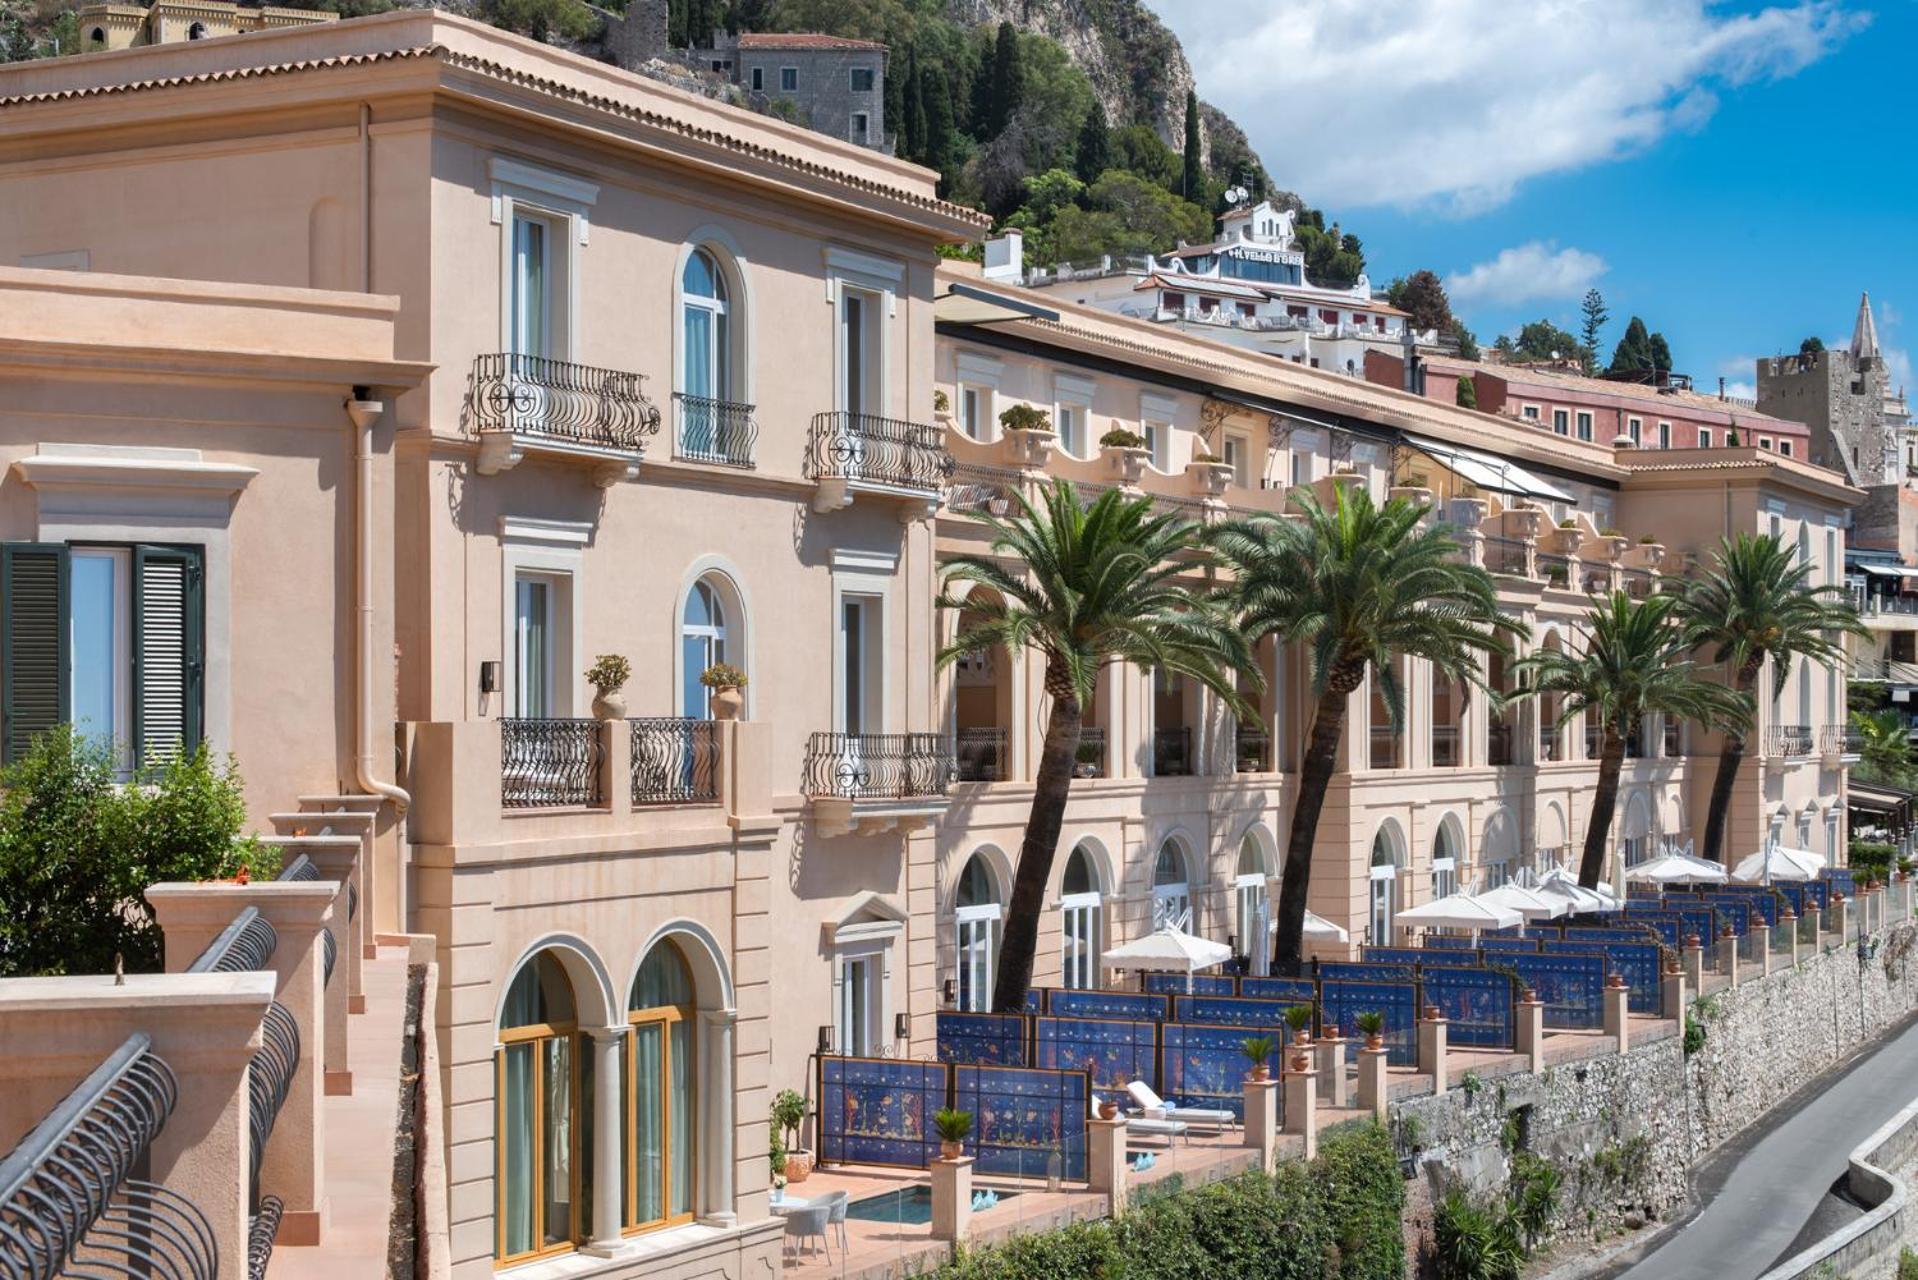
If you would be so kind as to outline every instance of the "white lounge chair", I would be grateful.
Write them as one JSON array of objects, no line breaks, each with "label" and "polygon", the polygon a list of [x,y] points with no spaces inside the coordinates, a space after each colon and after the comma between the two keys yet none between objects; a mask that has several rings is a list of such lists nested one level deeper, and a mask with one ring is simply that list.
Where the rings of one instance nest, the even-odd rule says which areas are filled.
[{"label": "white lounge chair", "polygon": [[[1182,1120],[1143,1116],[1127,1116],[1128,1134],[1144,1136],[1156,1135],[1165,1137],[1167,1148],[1171,1147],[1175,1138],[1185,1137],[1189,1140],[1189,1126]],[[1096,1094],[1090,1097],[1091,1115],[1097,1117],[1100,1100]]]},{"label": "white lounge chair", "polygon": [[1218,1132],[1237,1126],[1239,1120],[1229,1109],[1174,1106],[1169,1105],[1144,1081],[1134,1080],[1127,1085],[1127,1093],[1139,1113],[1148,1118],[1185,1122],[1190,1125],[1207,1126]]}]

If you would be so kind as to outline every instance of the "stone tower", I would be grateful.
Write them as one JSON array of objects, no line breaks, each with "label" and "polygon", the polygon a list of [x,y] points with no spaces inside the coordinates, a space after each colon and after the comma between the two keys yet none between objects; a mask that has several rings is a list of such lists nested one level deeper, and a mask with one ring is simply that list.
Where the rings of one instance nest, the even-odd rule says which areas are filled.
[{"label": "stone tower", "polygon": [[1880,346],[1868,293],[1862,295],[1848,349],[1828,349],[1757,360],[1757,406],[1761,412],[1806,423],[1811,429],[1812,461],[1845,473],[1851,482],[1865,487],[1904,484],[1910,467],[1918,466],[1918,455],[1913,454],[1903,390],[1893,388]]}]

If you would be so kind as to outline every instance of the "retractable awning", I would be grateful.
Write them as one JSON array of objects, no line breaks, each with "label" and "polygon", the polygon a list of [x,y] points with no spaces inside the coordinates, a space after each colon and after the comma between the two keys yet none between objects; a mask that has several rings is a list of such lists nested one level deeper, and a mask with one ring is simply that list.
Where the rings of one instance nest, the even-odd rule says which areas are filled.
[{"label": "retractable awning", "polygon": [[934,299],[935,319],[942,322],[964,324],[984,324],[1025,319],[1059,320],[1058,311],[961,282],[953,282],[948,290]]},{"label": "retractable awning", "polygon": [[1513,495],[1567,503],[1575,501],[1572,495],[1516,463],[1492,455],[1408,434],[1404,438],[1406,444],[1426,454],[1477,488]]},{"label": "retractable awning", "polygon": [[1847,801],[1848,807],[1864,811],[1891,813],[1910,805],[1914,797],[1909,793],[1897,789],[1863,783],[1854,779],[1849,783]]}]

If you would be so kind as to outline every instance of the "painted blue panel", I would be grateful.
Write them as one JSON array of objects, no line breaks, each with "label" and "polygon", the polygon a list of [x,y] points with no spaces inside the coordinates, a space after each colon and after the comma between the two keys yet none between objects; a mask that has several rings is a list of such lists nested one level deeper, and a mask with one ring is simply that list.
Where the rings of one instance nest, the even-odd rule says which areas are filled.
[{"label": "painted blue panel", "polygon": [[1805,883],[1804,887],[1806,892],[1820,910],[1828,908],[1830,904],[1830,894],[1831,886],[1829,882],[1821,879]]},{"label": "painted blue panel", "polygon": [[1737,933],[1743,934],[1748,931],[1755,921],[1768,924],[1773,922],[1766,913],[1775,914],[1777,900],[1769,895],[1727,894],[1699,895],[1701,904],[1709,907],[1722,918],[1728,918]]},{"label": "painted blue panel", "polygon": [[1033,1066],[1049,1069],[1090,1072],[1094,1091],[1123,1095],[1125,1085],[1136,1078],[1157,1087],[1157,1022],[1089,1018],[1058,1018],[1049,1016],[1035,1019]]},{"label": "painted blue panel", "polygon": [[1824,870],[1822,878],[1836,890],[1845,894],[1847,898],[1856,897],[1857,887],[1853,870],[1848,867],[1829,867]]},{"label": "painted blue panel", "polygon": [[937,1056],[940,1062],[987,1064],[1015,1067],[1028,1065],[1029,1019],[1024,1015],[1007,1015],[946,1011],[936,1016],[936,1036]]},{"label": "painted blue panel", "polygon": [[1380,964],[1462,967],[1472,967],[1479,963],[1476,950],[1423,947],[1366,947],[1362,949],[1365,963]]},{"label": "painted blue panel", "polygon": [[1045,1012],[1046,989],[1030,986],[1027,992],[1023,1011],[1028,1014],[1040,1014]]},{"label": "painted blue panel", "polygon": [[1240,993],[1243,998],[1266,998],[1292,1001],[1317,999],[1316,984],[1311,977],[1246,977],[1241,980]]},{"label": "painted blue panel", "polygon": [[[1163,1029],[1161,1056],[1161,1095],[1172,1105],[1230,1110],[1236,1118],[1243,1120],[1244,1076],[1250,1065],[1241,1048],[1250,1033],[1244,1027],[1182,1023],[1167,1023]],[[1277,1037],[1267,1067],[1275,1079],[1279,1076],[1281,1053]]]},{"label": "painted blue panel", "polygon": [[1498,957],[1497,963],[1508,965],[1516,971],[1521,981],[1533,989],[1544,1004],[1544,1025],[1554,1029],[1602,1029],[1602,995],[1607,960],[1602,955],[1558,954],[1513,954]]},{"label": "painted blue panel", "polygon": [[1467,935],[1434,935],[1426,935],[1423,946],[1430,948],[1473,950],[1477,949],[1477,941]]},{"label": "painted blue panel", "polygon": [[1318,977],[1322,980],[1357,981],[1412,982],[1417,978],[1416,962],[1320,962],[1316,967]]},{"label": "painted blue panel", "polygon": [[1518,938],[1485,936],[1480,941],[1480,949],[1484,951],[1515,952],[1534,952],[1539,949],[1541,940],[1536,936]]},{"label": "painted blue panel", "polygon": [[1160,1021],[1169,1017],[1169,999],[1163,995],[1095,990],[1070,990],[1054,989],[1048,994],[1047,1014],[1057,1017]]},{"label": "painted blue panel", "polygon": [[1433,967],[1423,970],[1421,994],[1427,1005],[1438,1005],[1448,1020],[1447,1043],[1475,1048],[1514,1049],[1516,1044],[1516,991],[1509,975],[1484,968]]},{"label": "painted blue panel", "polygon": [[1320,984],[1321,1026],[1337,1026],[1349,1040],[1348,1057],[1355,1058],[1363,1037],[1357,1029],[1356,1018],[1361,1013],[1375,1010],[1385,1015],[1384,1042],[1391,1065],[1416,1065],[1416,1023],[1419,1006],[1417,984],[1406,983],[1327,980]]},{"label": "painted blue panel", "polygon": [[1767,926],[1776,924],[1783,899],[1769,888],[1762,886],[1752,886],[1745,888],[1726,886],[1712,895],[1714,901],[1739,900],[1750,903],[1754,912],[1763,919]]},{"label": "painted blue panel", "polygon": [[1175,1021],[1256,1029],[1275,1032],[1284,1027],[1285,1010],[1295,1004],[1311,1004],[1310,999],[1292,1000],[1195,996],[1174,997]]},{"label": "painted blue panel", "polygon": [[877,1164],[926,1169],[936,1156],[939,1143],[932,1115],[947,1104],[948,1066],[920,1061],[843,1058],[829,1055],[820,1059],[819,1152],[822,1164]]},{"label": "painted blue panel", "polygon": [[1565,927],[1561,934],[1562,938],[1569,941],[1641,943],[1650,940],[1645,928],[1573,925]]},{"label": "painted blue panel", "polygon": [[1654,943],[1582,942],[1567,940],[1548,946],[1547,953],[1586,954],[1601,955],[1606,959],[1609,971],[1621,974],[1628,986],[1628,1009],[1638,1013],[1657,1013],[1660,1009],[1660,948]]},{"label": "painted blue panel", "polygon": [[1056,1165],[1060,1177],[1075,1181],[1087,1178],[1087,1123],[1091,1113],[1090,1086],[1085,1072],[974,1065],[953,1067],[954,1107],[973,1115],[973,1133],[964,1144],[966,1153],[976,1159],[975,1169],[986,1173],[1036,1178],[1049,1176]]},{"label": "painted blue panel", "polygon": [[1231,976],[1217,975],[1182,975],[1166,973],[1146,974],[1143,986],[1146,992],[1177,996],[1182,995],[1237,996],[1237,979]]}]

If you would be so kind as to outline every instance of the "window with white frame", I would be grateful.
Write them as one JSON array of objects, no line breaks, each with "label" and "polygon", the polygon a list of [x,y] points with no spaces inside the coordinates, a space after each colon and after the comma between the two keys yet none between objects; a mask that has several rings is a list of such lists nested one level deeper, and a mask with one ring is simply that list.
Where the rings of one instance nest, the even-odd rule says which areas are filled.
[{"label": "window with white frame", "polygon": [[1713,447],[1712,433],[1710,428],[1700,427],[1698,431],[1698,448],[1707,449]]},{"label": "window with white frame", "polygon": [[1383,829],[1375,836],[1369,873],[1369,938],[1373,945],[1390,945],[1394,935],[1394,918],[1397,912],[1398,887],[1397,882],[1398,868],[1395,845],[1389,833]]},{"label": "window with white frame", "polygon": [[1627,421],[1627,436],[1636,445],[1641,443],[1642,421],[1639,417],[1629,417]]},{"label": "window with white frame", "polygon": [[891,554],[840,548],[833,552],[835,626],[833,686],[835,730],[850,736],[885,732],[887,674],[885,653],[888,601],[898,558]]},{"label": "window with white frame", "polygon": [[502,346],[510,355],[532,359],[571,360],[575,339],[573,320],[577,255],[588,242],[590,213],[600,188],[594,182],[505,156],[492,156],[488,162],[492,188],[492,221],[502,228]]},{"label": "window with white frame", "polygon": [[578,585],[583,550],[592,533],[589,523],[503,517],[500,521],[503,561],[504,654],[508,676],[503,713],[513,718],[569,718],[575,714],[574,680],[582,601]]},{"label": "window with white frame", "polygon": [[1061,902],[1062,949],[1061,953],[1062,985],[1069,989],[1092,989],[1097,986],[1100,946],[1102,903],[1089,852],[1084,845],[1077,845],[1069,857],[1062,881]]},{"label": "window with white frame", "polygon": [[959,1011],[982,1012],[991,1007],[995,963],[1003,907],[995,877],[982,854],[973,854],[962,871],[955,898],[957,977],[957,1007]]},{"label": "window with white frame", "polygon": [[887,375],[888,337],[895,301],[904,279],[904,264],[898,260],[833,245],[825,249],[828,297],[835,307],[837,328],[835,389],[839,409],[851,416],[885,416],[890,400]]},{"label": "window with white frame", "polygon": [[1660,421],[1657,425],[1657,447],[1661,449],[1670,449],[1672,445],[1672,430],[1670,421]]},{"label": "window with white frame", "polygon": [[1093,449],[1090,433],[1091,414],[1094,392],[1094,380],[1073,374],[1059,373],[1054,376],[1054,423],[1059,445],[1068,455],[1078,458],[1090,457]]},{"label": "window with white frame", "polygon": [[1271,960],[1271,924],[1270,897],[1261,849],[1256,837],[1250,831],[1242,838],[1234,884],[1235,912],[1235,932],[1239,954],[1246,957],[1249,972],[1255,975],[1267,973]]},{"label": "window with white frame", "polygon": [[1170,470],[1170,453],[1174,422],[1177,414],[1177,402],[1167,397],[1148,394],[1141,398],[1141,433],[1144,437],[1152,466],[1162,471]]},{"label": "window with white frame", "polygon": [[1233,484],[1243,488],[1250,487],[1252,478],[1251,469],[1252,448],[1248,437],[1236,434],[1227,434],[1222,441],[1222,460],[1231,470]]},{"label": "window with white frame", "polygon": [[967,436],[978,441],[988,440],[990,432],[991,404],[992,391],[988,388],[963,383],[958,389],[960,426]]},{"label": "window with white frame", "polygon": [[1553,431],[1562,436],[1568,435],[1569,427],[1569,414],[1567,410],[1561,409],[1553,409],[1552,413]]},{"label": "window with white frame", "polygon": [[1521,414],[1524,419],[1535,422],[1539,420],[1540,416],[1540,406],[1533,404],[1526,404],[1521,407]]},{"label": "window with white frame", "polygon": [[1594,415],[1588,411],[1579,411],[1577,415],[1577,429],[1578,439],[1585,441],[1591,441],[1594,436]]},{"label": "window with white frame", "polygon": [[849,955],[841,953],[838,958],[836,981],[839,991],[837,1027],[839,1054],[852,1057],[874,1057],[881,1043],[878,1008],[880,957],[876,954]]},{"label": "window with white frame", "polygon": [[1168,926],[1188,932],[1193,932],[1192,892],[1183,853],[1175,839],[1169,838],[1162,842],[1155,861],[1152,891],[1152,926],[1155,930]]}]

